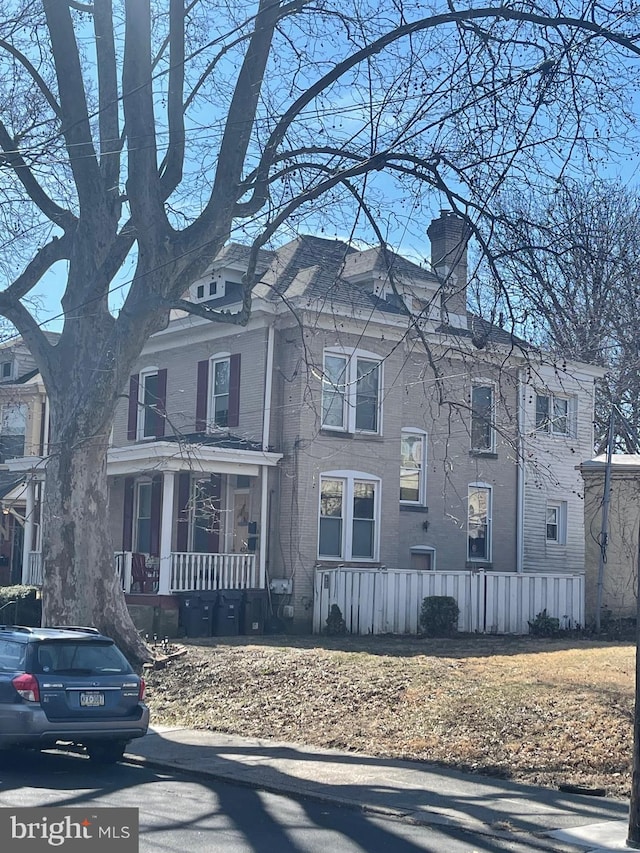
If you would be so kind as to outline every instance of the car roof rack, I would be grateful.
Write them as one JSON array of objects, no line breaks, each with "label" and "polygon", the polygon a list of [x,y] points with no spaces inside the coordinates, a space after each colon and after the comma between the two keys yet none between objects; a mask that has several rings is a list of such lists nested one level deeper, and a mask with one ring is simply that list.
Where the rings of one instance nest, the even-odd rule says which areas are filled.
[{"label": "car roof rack", "polygon": [[21,632],[29,634],[50,631],[63,631],[78,632],[102,636],[101,632],[96,627],[59,625],[38,627],[4,624],[0,626],[0,631]]},{"label": "car roof rack", "polygon": [[102,633],[98,629],[94,627],[80,626],[58,625],[54,625],[52,626],[46,626],[45,629],[60,630],[64,631],[65,630],[96,634],[98,635]]},{"label": "car roof rack", "polygon": [[31,633],[40,629],[27,626],[23,626],[8,624],[0,625],[0,631],[5,631],[20,632]]}]

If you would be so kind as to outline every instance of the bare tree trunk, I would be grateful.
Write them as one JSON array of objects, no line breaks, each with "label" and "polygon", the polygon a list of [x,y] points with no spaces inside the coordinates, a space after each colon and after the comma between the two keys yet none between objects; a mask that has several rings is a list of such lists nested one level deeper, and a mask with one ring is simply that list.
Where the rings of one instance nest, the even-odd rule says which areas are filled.
[{"label": "bare tree trunk", "polygon": [[108,496],[106,466],[108,431],[103,429],[87,438],[81,419],[73,421],[67,416],[63,428],[57,431],[63,438],[55,443],[47,463],[43,514],[44,532],[43,539],[44,584],[43,591],[43,625],[70,624],[95,627],[114,638],[132,663],[139,664],[150,659],[149,652],[132,622],[114,566],[114,550],[109,531]]}]

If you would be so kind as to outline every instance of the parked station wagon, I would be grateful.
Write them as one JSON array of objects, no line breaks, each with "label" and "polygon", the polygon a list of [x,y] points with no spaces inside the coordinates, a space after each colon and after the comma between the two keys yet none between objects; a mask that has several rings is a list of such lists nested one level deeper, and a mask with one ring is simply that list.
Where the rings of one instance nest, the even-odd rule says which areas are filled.
[{"label": "parked station wagon", "polygon": [[106,764],[120,760],[129,741],[145,735],[149,724],[149,711],[144,702],[145,681],[136,674],[113,640],[92,628],[82,627],[35,628],[20,626],[0,626],[0,749],[25,748],[43,749],[68,746],[83,747],[93,761]]}]

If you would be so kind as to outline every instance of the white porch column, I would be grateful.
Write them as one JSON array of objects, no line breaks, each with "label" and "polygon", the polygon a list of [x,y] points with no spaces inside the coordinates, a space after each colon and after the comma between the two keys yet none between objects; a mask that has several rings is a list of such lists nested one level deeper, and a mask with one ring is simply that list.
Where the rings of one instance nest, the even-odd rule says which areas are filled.
[{"label": "white porch column", "polygon": [[260,522],[259,545],[258,586],[262,590],[266,585],[266,564],[268,512],[268,466],[261,466],[261,501]]},{"label": "white porch column", "polygon": [[159,587],[158,592],[165,595],[170,594],[171,574],[171,559],[175,481],[175,472],[165,471],[163,475],[162,506],[160,537]]},{"label": "white porch column", "polygon": [[29,475],[26,484],[26,498],[25,519],[22,560],[22,584],[27,583],[30,579],[30,555],[33,545],[35,502],[35,486],[34,479]]}]

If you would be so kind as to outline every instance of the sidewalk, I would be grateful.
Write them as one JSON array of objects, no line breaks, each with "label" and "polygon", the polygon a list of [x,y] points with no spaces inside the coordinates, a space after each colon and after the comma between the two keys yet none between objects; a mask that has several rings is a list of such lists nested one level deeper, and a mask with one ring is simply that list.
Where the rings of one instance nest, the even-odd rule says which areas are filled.
[{"label": "sidewalk", "polygon": [[168,770],[178,770],[212,779],[228,781],[273,792],[335,802],[429,825],[445,825],[487,834],[529,833],[544,835],[588,853],[626,850],[628,806],[625,802],[603,798],[566,794],[550,789],[527,786],[418,763],[376,758],[363,755],[174,727],[153,727],[146,737],[130,742],[126,759]]}]

